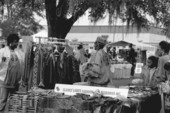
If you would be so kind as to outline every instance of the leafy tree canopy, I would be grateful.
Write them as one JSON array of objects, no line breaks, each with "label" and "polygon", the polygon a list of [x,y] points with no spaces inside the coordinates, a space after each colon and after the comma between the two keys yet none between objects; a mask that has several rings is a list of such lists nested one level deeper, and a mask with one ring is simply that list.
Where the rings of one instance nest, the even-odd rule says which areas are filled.
[{"label": "leafy tree canopy", "polygon": [[1,12],[0,19],[0,27],[2,30],[2,37],[6,37],[11,33],[15,32],[16,33],[20,33],[22,35],[31,35],[38,31],[37,30],[42,28],[43,27],[38,24],[38,21],[35,21],[34,15],[37,14],[41,16],[43,16],[40,12],[44,10],[44,8],[42,4],[39,3],[41,2],[34,2],[34,4],[28,3],[27,4],[27,0],[1,0],[0,5],[1,5],[0,14]]},{"label": "leafy tree canopy", "polygon": [[[104,18],[107,11],[109,15],[109,23],[111,24],[115,20],[118,18],[122,19],[122,20],[127,22],[127,25],[135,25],[139,31],[141,27],[148,27],[149,25],[154,26],[152,25],[158,26],[165,27],[169,26],[170,16],[170,1],[168,0],[88,0],[90,1],[85,0],[71,0],[74,4],[82,4],[77,2],[88,2],[83,4],[89,4],[90,12],[89,10],[90,15],[89,16],[92,22],[96,22],[99,20]],[[73,6],[72,4],[73,8],[70,9],[73,16],[77,11],[75,5]],[[150,18],[154,19],[154,23],[153,23],[149,20]],[[92,1],[92,4],[89,2]],[[79,5],[77,5],[78,8]]]},{"label": "leafy tree canopy", "polygon": [[[170,0],[1,0],[1,4],[4,8],[4,6],[8,8],[8,6],[12,5],[12,6],[11,10],[7,10],[8,12],[12,11],[15,16],[12,20],[16,19],[17,25],[23,26],[27,28],[25,29],[32,29],[31,27],[34,22],[33,16],[33,12],[35,12],[41,16],[41,12],[45,8],[48,27],[48,35],[53,37],[64,38],[65,38],[67,34],[70,30],[72,26],[77,20],[80,17],[88,10],[89,12],[89,17],[92,22],[96,22],[99,20],[104,18],[106,14],[107,11],[109,15],[109,23],[112,24],[115,19],[118,18],[122,19],[122,20],[127,22],[127,25],[133,25],[137,27],[140,32],[140,27],[147,27],[151,25],[153,26],[154,25],[161,26],[165,28],[170,28]],[[154,19],[154,23],[151,23],[147,17],[149,17]],[[168,33],[169,29],[165,29],[165,33]],[[8,14],[8,18],[10,17]],[[5,2],[8,1],[9,3]]]}]

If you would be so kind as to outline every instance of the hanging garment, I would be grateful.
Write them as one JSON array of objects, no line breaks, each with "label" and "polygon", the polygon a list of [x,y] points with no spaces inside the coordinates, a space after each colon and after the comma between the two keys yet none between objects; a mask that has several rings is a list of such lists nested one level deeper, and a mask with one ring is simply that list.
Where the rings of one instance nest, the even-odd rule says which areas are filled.
[{"label": "hanging garment", "polygon": [[62,80],[63,84],[73,84],[74,69],[73,68],[73,61],[72,63],[73,60],[71,56],[66,54],[65,52],[64,55],[64,60],[63,58],[64,62],[63,67],[64,65],[63,72],[63,76]]},{"label": "hanging garment", "polygon": [[24,86],[27,86],[27,88],[25,89],[29,90],[32,86],[33,71],[34,59],[34,50],[33,52],[34,47],[35,46],[31,45],[27,47],[27,50],[25,54],[25,58],[24,69],[24,75],[22,77],[22,81]]},{"label": "hanging garment", "polygon": [[49,52],[46,58],[46,60],[44,68],[44,81],[45,89],[54,89],[55,83],[57,83],[58,78],[58,74],[57,73],[56,75],[57,71],[55,68],[55,57],[53,52],[49,53],[51,52]]},{"label": "hanging garment", "polygon": [[37,83],[38,83],[38,87],[42,87],[41,88],[45,87],[44,84],[44,72],[45,60],[44,62],[45,58],[44,58],[46,54],[46,51],[44,47],[41,47],[39,50],[39,65],[38,70],[39,68],[39,73]]},{"label": "hanging garment", "polygon": [[37,78],[38,80],[38,72],[39,74],[38,68],[39,64],[39,60],[40,54],[39,56],[40,52],[39,54],[39,48],[36,48],[35,53],[34,63],[33,72],[33,87],[38,87]]},{"label": "hanging garment", "polygon": [[44,73],[43,75],[44,71],[44,56],[45,48],[44,50],[42,45],[38,45],[38,46],[35,51],[34,65],[33,76],[33,87],[40,87],[38,86],[42,87],[46,87],[44,85]]},{"label": "hanging garment", "polygon": [[72,60],[73,74],[73,79],[72,77],[73,83],[80,82],[81,82],[81,79],[79,69],[79,63],[78,62],[74,56],[69,56],[73,59]]},{"label": "hanging garment", "polygon": [[[49,48],[49,46],[43,45],[38,45],[35,50],[34,52],[33,65],[32,67],[33,71],[32,73],[33,75],[29,77],[28,81],[29,89],[32,87],[39,87],[47,89],[54,89],[56,83],[67,84],[72,84],[75,82],[79,82],[81,81],[80,77],[78,64],[77,60],[72,56],[74,55],[68,55],[66,52],[60,53],[57,51],[53,52],[53,48]],[[28,68],[27,66],[26,69]],[[30,67],[29,69],[31,69]],[[29,60],[29,57],[28,58]]]},{"label": "hanging garment", "polygon": [[[64,61],[59,60],[61,61],[57,61],[58,66],[55,68],[58,68],[59,79],[59,83],[66,84],[72,84],[76,82],[80,82],[81,80],[79,71],[79,67],[78,64],[79,64],[77,60],[72,55],[68,55],[68,54],[64,52],[63,54],[63,58],[62,60]],[[63,62],[62,67],[64,68],[59,67],[59,65],[62,61]]]},{"label": "hanging garment", "polygon": [[60,59],[62,58],[60,58],[61,56],[59,52],[55,52],[54,54],[55,58],[55,70],[56,74],[55,72],[56,75],[55,75],[57,78],[56,82],[57,81],[56,83],[58,83],[62,84],[63,82],[64,75],[63,66],[63,62],[62,64]]}]

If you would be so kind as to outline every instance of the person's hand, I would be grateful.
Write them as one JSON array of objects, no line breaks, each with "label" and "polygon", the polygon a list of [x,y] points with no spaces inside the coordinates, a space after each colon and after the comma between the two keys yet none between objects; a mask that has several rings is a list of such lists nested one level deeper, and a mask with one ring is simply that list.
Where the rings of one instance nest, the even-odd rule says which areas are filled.
[{"label": "person's hand", "polygon": [[169,81],[165,81],[167,82],[161,84],[162,90],[164,93],[170,93],[170,88]]},{"label": "person's hand", "polygon": [[87,74],[88,77],[93,78],[97,78],[98,76],[98,74],[94,72],[94,71],[89,69],[88,73]]},{"label": "person's hand", "polygon": [[2,57],[2,62],[5,62],[7,58],[6,57]]}]

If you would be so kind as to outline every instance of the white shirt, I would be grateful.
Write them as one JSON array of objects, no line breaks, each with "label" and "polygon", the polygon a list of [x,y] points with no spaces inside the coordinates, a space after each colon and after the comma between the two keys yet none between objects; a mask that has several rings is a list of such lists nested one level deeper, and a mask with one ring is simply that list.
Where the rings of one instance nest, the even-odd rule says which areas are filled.
[{"label": "white shirt", "polygon": [[157,68],[152,68],[151,67],[150,71],[149,75],[150,74],[149,81],[150,83],[155,72],[155,69]]},{"label": "white shirt", "polygon": [[[3,81],[4,81],[6,76],[7,70],[11,55],[11,52],[8,46],[7,46],[4,48],[0,49],[0,80]],[[21,60],[21,58],[18,51],[16,50],[14,50],[14,51],[17,56],[19,60],[20,62]]]}]

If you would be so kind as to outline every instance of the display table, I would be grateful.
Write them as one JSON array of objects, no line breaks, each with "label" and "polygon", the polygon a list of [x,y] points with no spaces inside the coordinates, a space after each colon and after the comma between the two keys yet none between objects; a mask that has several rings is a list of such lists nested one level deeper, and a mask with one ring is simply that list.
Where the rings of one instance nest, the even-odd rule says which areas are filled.
[{"label": "display table", "polygon": [[[82,94],[78,94],[74,96],[68,96],[60,94],[52,94],[47,92],[44,94],[39,94],[35,96],[31,95],[33,94],[20,96],[15,96],[15,103],[10,100],[9,101],[11,105],[10,110],[11,111],[15,111],[15,113],[22,113],[23,111],[29,113],[36,113],[34,112],[41,113],[92,113],[90,112],[100,113],[149,113],[159,113],[161,108],[161,101],[160,96],[157,92],[153,91],[144,90],[139,88],[136,89],[133,89],[129,91],[129,97],[125,99],[104,97],[91,97],[87,95]],[[12,112],[7,112],[10,113],[14,113]]]},{"label": "display table", "polygon": [[125,78],[129,78],[132,76],[130,74],[132,65],[130,64],[112,64],[111,67],[111,72],[113,73],[112,76],[113,79],[120,79]]}]

